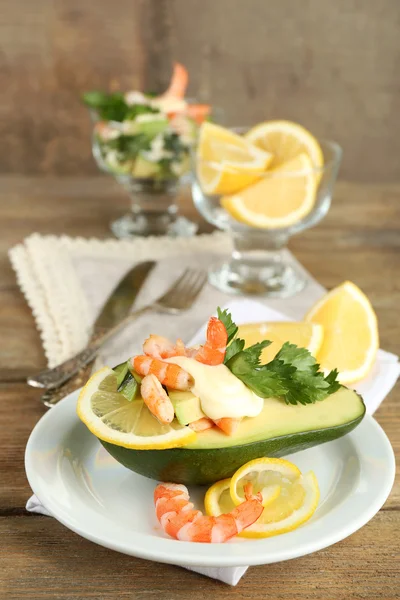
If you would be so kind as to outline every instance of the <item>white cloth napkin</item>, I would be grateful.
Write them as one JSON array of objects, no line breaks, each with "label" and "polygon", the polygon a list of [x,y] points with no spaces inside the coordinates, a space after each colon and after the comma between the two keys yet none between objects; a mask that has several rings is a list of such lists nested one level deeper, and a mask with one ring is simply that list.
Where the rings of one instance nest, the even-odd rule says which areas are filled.
[{"label": "white cloth napkin", "polygon": [[[10,257],[20,285],[32,310],[42,338],[48,364],[52,367],[84,347],[90,334],[90,327],[101,306],[116,283],[134,263],[154,258],[160,262],[139,297],[138,305],[158,296],[180,272],[186,264],[205,268],[219,255],[230,252],[230,239],[224,234],[218,233],[189,239],[147,239],[130,242],[89,240],[34,235],[10,251]],[[288,253],[294,265],[307,278],[308,286],[294,298],[257,302],[246,298],[232,301],[230,297],[209,286],[205,288],[196,304],[188,311],[178,317],[167,317],[163,315],[147,315],[131,325],[117,338],[109,344],[97,361],[96,367],[102,364],[118,364],[128,355],[139,351],[141,341],[152,331],[174,338],[179,336],[191,343],[200,342],[204,335],[204,325],[198,330],[199,325],[208,319],[218,305],[229,307],[236,323],[279,320],[301,320],[306,311],[325,291],[297,261]],[[393,387],[400,373],[399,357],[379,349],[376,363],[368,377],[356,386],[357,391],[363,395],[368,413],[372,414]],[[219,568],[195,567],[189,569],[235,586],[249,567]],[[32,496],[25,505],[28,511],[51,516],[45,507],[45,500]]]}]

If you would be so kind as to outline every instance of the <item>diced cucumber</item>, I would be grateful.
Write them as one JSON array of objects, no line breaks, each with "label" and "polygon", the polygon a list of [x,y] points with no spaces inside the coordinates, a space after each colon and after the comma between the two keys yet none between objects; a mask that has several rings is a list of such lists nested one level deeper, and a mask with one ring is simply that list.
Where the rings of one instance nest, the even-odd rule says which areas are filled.
[{"label": "diced cucumber", "polygon": [[166,130],[169,124],[168,119],[156,118],[150,119],[151,115],[145,115],[149,119],[141,121],[138,119],[135,124],[136,126],[136,133],[145,135],[148,139],[152,139],[158,135]]},{"label": "diced cucumber", "polygon": [[133,401],[136,396],[138,392],[139,387],[138,383],[131,373],[129,372],[124,380],[118,388],[118,392],[122,394],[128,401]]},{"label": "diced cucumber", "polygon": [[126,361],[116,366],[113,370],[117,377],[117,389],[120,386],[128,373],[128,365]]}]

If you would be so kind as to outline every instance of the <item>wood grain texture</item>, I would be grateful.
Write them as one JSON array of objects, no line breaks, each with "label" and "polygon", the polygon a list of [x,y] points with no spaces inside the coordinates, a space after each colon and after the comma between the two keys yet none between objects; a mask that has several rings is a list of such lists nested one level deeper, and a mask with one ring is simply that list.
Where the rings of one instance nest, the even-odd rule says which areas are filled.
[{"label": "wood grain texture", "polygon": [[89,89],[137,88],[160,91],[166,86],[173,60],[186,63],[191,75],[189,94],[225,108],[227,124],[244,125],[271,118],[286,118],[301,122],[318,136],[335,138],[344,148],[343,177],[366,181],[390,181],[398,178],[400,90],[398,79],[398,66],[400,59],[400,3],[396,0],[339,0],[332,2],[325,0],[247,0],[121,0],[111,3],[107,0],[14,0],[2,0],[5,8],[0,11],[0,83],[2,91],[0,114],[2,141],[0,148],[0,169],[4,172],[31,174],[94,174],[96,170],[90,151],[90,122],[86,111],[79,101],[80,92]]},{"label": "wood grain texture", "polygon": [[[5,341],[0,347],[0,537],[2,544],[0,555],[0,600],[79,600],[87,598],[110,600],[129,598],[139,600],[192,598],[196,600],[204,597],[249,599],[310,600],[389,600],[400,598],[400,389],[397,385],[376,413],[376,417],[388,435],[397,457],[397,477],[391,494],[384,507],[370,523],[349,538],[315,554],[283,563],[251,568],[235,589],[186,570],[128,557],[97,546],[77,536],[52,519],[26,513],[25,504],[30,493],[23,462],[24,449],[31,430],[45,410],[39,401],[40,391],[29,388],[23,382],[29,373],[44,366],[42,350],[31,314],[18,288],[6,255],[8,248],[33,232],[104,237],[108,236],[108,222],[127,208],[126,195],[110,177],[22,177],[0,177],[0,221],[2,228],[0,239],[0,339]],[[400,326],[398,308],[400,304],[399,272],[400,184],[371,185],[339,182],[330,214],[316,227],[292,239],[291,247],[303,264],[326,287],[333,287],[345,279],[351,279],[360,285],[370,297],[377,311],[383,348],[399,353]],[[194,217],[194,210],[187,197],[181,199],[185,213]],[[202,230],[208,230],[208,225],[201,223]]]},{"label": "wood grain texture", "polygon": [[[93,544],[74,534],[52,519],[38,516],[0,518],[0,534],[7,539],[7,552],[0,555],[0,585],[4,591],[2,598],[13,600],[40,600],[44,598],[62,600],[76,600],[86,598],[106,600],[132,599],[137,600],[187,600],[189,593],[192,600],[201,600],[205,598],[250,600],[345,600],[372,599],[393,600],[400,597],[397,567],[400,557],[399,538],[392,533],[400,528],[400,511],[380,512],[372,522],[346,540],[318,553],[287,562],[250,568],[236,588],[171,565],[157,564],[119,554]],[[386,540],[377,554],[377,540]]]}]

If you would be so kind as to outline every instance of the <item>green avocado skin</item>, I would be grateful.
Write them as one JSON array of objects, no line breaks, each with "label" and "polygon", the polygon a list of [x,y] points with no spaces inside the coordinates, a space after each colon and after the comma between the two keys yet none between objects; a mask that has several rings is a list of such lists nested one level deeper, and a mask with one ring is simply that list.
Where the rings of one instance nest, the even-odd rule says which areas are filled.
[{"label": "green avocado skin", "polygon": [[265,456],[270,457],[280,457],[313,447],[342,437],[354,429],[361,422],[364,413],[354,420],[335,427],[290,434],[242,445],[224,448],[202,449],[192,449],[178,448],[162,450],[135,450],[125,448],[100,440],[107,451],[120,463],[130,470],[152,479],[160,481],[179,483],[187,485],[206,485],[232,476],[236,470],[248,461]]}]

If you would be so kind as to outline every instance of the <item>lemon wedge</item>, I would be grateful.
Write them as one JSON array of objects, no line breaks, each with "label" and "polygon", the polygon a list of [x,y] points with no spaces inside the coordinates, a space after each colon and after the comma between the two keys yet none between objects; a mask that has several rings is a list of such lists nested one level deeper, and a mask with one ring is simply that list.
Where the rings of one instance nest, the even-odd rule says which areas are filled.
[{"label": "lemon wedge", "polygon": [[308,322],[322,325],[324,329],[324,336],[322,344],[316,358],[325,372],[337,368],[339,372],[338,380],[342,383],[350,383],[358,381],[367,375],[374,363],[379,345],[379,337],[377,319],[371,303],[366,296],[354,283],[347,281],[327,293],[308,313],[305,318]]},{"label": "lemon wedge", "polygon": [[248,186],[258,180],[268,166],[272,159],[272,155],[258,148],[243,137],[227,129],[206,121],[200,128],[196,170],[199,181],[204,193],[209,194],[232,194]]},{"label": "lemon wedge", "polygon": [[324,330],[321,324],[306,322],[265,322],[239,325],[238,337],[245,339],[245,347],[247,347],[265,340],[271,340],[271,345],[264,349],[261,355],[261,364],[265,364],[272,360],[285,342],[289,342],[298,346],[306,348],[315,357],[320,349],[323,341],[323,334]]},{"label": "lemon wedge", "polygon": [[169,425],[161,424],[151,413],[140,397],[129,402],[122,394],[117,392],[117,377],[112,369],[105,367],[94,374],[80,392],[77,407],[78,416],[93,434],[101,440],[120,446],[133,449],[155,449],[159,450],[183,446],[192,441],[196,438],[196,434],[191,428],[179,425],[175,420]]},{"label": "lemon wedge", "polygon": [[313,167],[321,167],[324,162],[322,150],[316,138],[306,129],[298,124],[289,121],[277,120],[262,123],[254,127],[245,134],[246,139],[264,151],[270,152],[273,156],[270,167],[273,168],[281,165],[303,153],[309,157]]},{"label": "lemon wedge", "polygon": [[235,219],[250,226],[262,229],[272,229],[288,227],[296,223],[308,214],[312,209],[315,203],[318,181],[315,174],[311,160],[307,154],[303,153],[263,175],[259,180],[233,195],[226,195],[221,198],[221,204],[230,215]]}]

